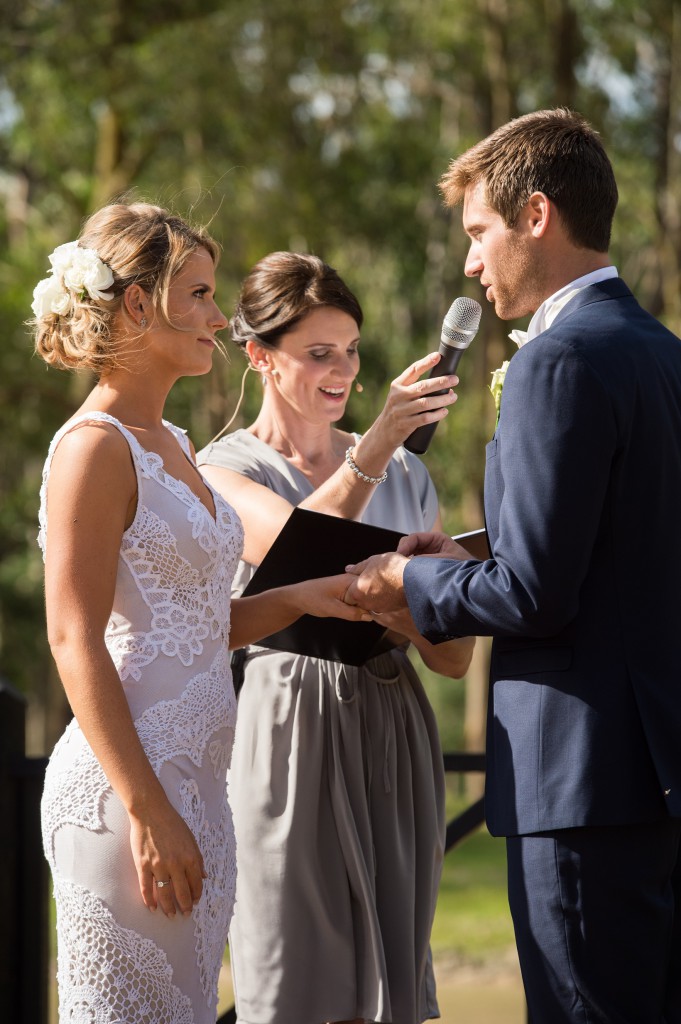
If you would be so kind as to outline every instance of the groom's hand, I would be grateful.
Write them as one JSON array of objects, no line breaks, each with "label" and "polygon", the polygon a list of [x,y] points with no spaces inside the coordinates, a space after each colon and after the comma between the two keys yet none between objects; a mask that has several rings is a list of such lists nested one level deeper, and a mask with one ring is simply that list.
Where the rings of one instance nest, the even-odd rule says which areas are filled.
[{"label": "groom's hand", "polygon": [[426,555],[463,560],[473,559],[474,556],[449,536],[441,532],[421,532],[408,535],[400,540],[397,549],[398,553],[408,558],[417,555]]},{"label": "groom's hand", "polygon": [[405,609],[407,605],[403,587],[403,576],[407,558],[395,552],[390,552],[385,554],[375,555],[360,563],[346,567],[346,572],[356,577],[346,591],[344,599],[348,604],[355,604],[373,613],[395,612]]}]

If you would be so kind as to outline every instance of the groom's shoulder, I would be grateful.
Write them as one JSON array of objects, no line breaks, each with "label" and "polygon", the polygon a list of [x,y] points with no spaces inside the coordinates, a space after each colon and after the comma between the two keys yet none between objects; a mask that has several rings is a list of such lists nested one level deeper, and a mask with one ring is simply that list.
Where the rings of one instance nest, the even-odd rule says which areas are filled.
[{"label": "groom's shoulder", "polygon": [[579,351],[587,351],[594,356],[599,351],[607,352],[612,345],[622,346],[627,343],[639,343],[645,340],[656,340],[679,344],[679,338],[642,306],[624,281],[617,277],[584,288],[565,308],[563,312],[545,334],[557,345],[567,345]]}]

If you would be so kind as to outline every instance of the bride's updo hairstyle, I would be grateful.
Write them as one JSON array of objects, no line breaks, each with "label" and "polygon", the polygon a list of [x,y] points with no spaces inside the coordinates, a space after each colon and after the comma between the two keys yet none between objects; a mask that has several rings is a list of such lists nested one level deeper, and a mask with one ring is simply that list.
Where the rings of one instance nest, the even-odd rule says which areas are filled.
[{"label": "bride's updo hairstyle", "polygon": [[243,349],[247,341],[251,339],[266,347],[276,348],[283,334],[290,330],[314,308],[324,306],[337,308],[349,314],[361,328],[363,315],[359,302],[335,270],[316,256],[291,252],[274,252],[261,259],[253,268],[244,281],[230,326],[232,340]]},{"label": "bride's updo hairstyle", "polygon": [[[136,283],[148,294],[155,314],[169,325],[168,295],[171,282],[193,252],[204,247],[216,265],[218,258],[218,244],[201,228],[190,225],[180,217],[154,205],[139,202],[111,204],[94,213],[85,223],[78,241],[58,247],[50,257],[52,267],[51,276],[40,282],[34,293],[34,319],[29,322],[34,327],[36,352],[49,364],[66,369],[90,369],[102,376],[121,363],[116,327],[120,317],[127,315],[123,303],[123,295],[127,287]],[[134,324],[141,337],[144,328]]]}]

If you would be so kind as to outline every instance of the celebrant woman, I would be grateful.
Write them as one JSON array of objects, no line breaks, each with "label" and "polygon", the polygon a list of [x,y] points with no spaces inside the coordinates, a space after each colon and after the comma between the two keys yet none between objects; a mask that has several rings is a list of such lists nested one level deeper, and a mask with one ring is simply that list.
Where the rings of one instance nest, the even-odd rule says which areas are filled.
[{"label": "celebrant woman", "polygon": [[[469,663],[474,640],[463,639],[432,648],[405,618],[380,621],[391,629],[394,648],[359,667],[251,646],[247,648],[230,780],[237,839],[237,898],[230,940],[238,1019],[245,1024],[320,1024],[331,1021],[381,1021],[410,1024],[439,1015],[428,946],[442,863],[444,832],[444,784],[442,758],[433,711],[405,650],[411,641],[431,667],[444,675],[462,676]],[[416,426],[443,418],[454,398],[455,377],[420,379],[438,360],[437,352],[417,362],[392,382],[384,408],[363,438],[337,428],[358,372],[362,312],[357,300],[335,271],[314,256],[275,252],[259,262],[244,281],[230,331],[264,384],[262,407],[254,423],[207,446],[197,458],[206,479],[232,503],[246,524],[243,557],[235,577],[236,594],[245,587],[295,506],[406,532],[430,529],[440,521],[436,492],[423,463],[400,446]]]}]

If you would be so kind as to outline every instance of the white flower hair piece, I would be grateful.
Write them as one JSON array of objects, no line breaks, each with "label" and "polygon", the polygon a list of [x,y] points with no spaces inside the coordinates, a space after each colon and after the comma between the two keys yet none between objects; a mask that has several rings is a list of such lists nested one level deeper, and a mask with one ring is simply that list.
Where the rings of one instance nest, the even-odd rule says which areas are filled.
[{"label": "white flower hair piece", "polygon": [[75,295],[79,299],[84,299],[86,292],[91,299],[108,300],[114,296],[110,290],[114,282],[113,272],[100,258],[94,249],[81,247],[77,241],[59,245],[49,257],[51,266],[50,275],[37,284],[33,293],[32,309],[35,317],[39,319],[49,314],[66,315],[72,308]]}]

